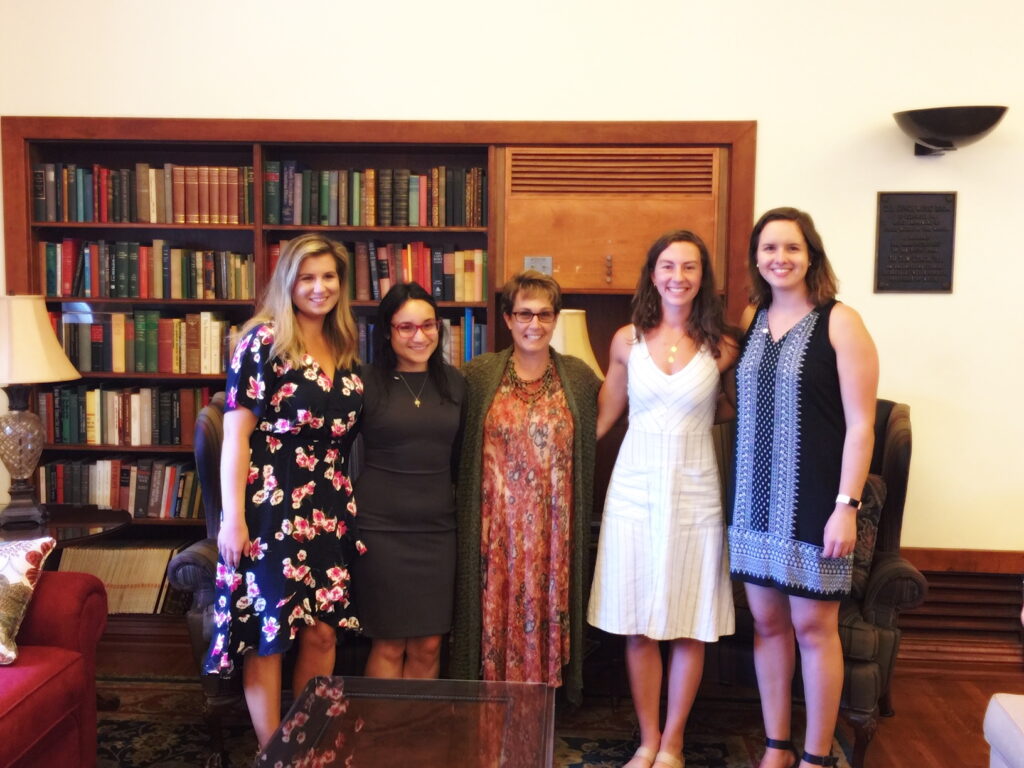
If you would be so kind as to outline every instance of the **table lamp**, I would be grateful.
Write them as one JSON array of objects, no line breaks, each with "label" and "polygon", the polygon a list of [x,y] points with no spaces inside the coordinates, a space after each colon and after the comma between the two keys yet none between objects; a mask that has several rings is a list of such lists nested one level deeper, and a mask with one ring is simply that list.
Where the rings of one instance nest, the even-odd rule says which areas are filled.
[{"label": "table lamp", "polygon": [[595,358],[589,338],[585,310],[579,309],[562,309],[560,313],[552,336],[551,345],[559,353],[572,355],[582,360],[594,371],[602,381],[605,377]]},{"label": "table lamp", "polygon": [[0,296],[0,385],[7,395],[9,411],[0,416],[0,457],[11,476],[10,503],[0,514],[0,525],[24,521],[45,522],[45,512],[34,500],[31,480],[42,451],[45,433],[39,416],[27,408],[32,384],[80,379],[80,374],[69,361],[56,337],[42,296]]}]

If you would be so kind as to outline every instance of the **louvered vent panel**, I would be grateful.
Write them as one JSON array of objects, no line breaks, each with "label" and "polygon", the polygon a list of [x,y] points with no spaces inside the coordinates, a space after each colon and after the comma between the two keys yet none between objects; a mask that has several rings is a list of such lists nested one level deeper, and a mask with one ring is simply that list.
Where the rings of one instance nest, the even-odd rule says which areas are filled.
[{"label": "louvered vent panel", "polygon": [[554,195],[577,194],[649,194],[695,196],[711,196],[714,184],[714,150],[657,150],[641,151],[615,150],[544,151],[517,149],[511,152],[510,174],[511,194],[550,194]]}]

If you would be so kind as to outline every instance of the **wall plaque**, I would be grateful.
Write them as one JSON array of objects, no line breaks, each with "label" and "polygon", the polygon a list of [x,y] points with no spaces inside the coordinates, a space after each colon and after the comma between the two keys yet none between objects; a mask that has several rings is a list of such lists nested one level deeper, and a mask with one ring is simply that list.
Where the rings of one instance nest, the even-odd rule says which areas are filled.
[{"label": "wall plaque", "polygon": [[952,281],[956,192],[926,193],[893,193],[879,192],[878,197],[877,242],[875,277],[875,292],[952,292]]}]

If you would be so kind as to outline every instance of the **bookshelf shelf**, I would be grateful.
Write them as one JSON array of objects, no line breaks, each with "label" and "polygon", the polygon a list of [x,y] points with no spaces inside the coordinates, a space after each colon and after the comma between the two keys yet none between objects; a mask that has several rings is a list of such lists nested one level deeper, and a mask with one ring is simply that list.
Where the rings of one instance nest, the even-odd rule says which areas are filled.
[{"label": "bookshelf shelf", "polygon": [[233,307],[244,308],[253,306],[253,300],[237,299],[175,299],[92,297],[60,297],[48,296],[44,298],[48,304],[61,305],[68,304],[107,305],[137,307],[151,307],[155,306],[170,308],[202,307],[229,308]]},{"label": "bookshelf shelf", "polygon": [[264,225],[262,229],[266,232],[298,232],[319,231],[339,233],[351,233],[356,234],[375,233],[405,235],[425,235],[429,237],[446,234],[476,234],[485,235],[489,232],[487,227],[426,227],[404,226],[342,226]]},{"label": "bookshelf shelf", "polygon": [[224,231],[252,232],[254,225],[216,224],[133,223],[121,222],[37,222],[30,224],[33,228],[44,230],[56,229],[61,230],[71,229],[94,230],[126,230],[147,231],[151,230],[189,232]]},{"label": "bookshelf shelf", "polygon": [[187,382],[194,381],[217,383],[223,383],[226,378],[224,374],[181,374],[153,372],[81,372],[82,379],[89,380],[177,381]]},{"label": "bookshelf shelf", "polygon": [[193,445],[117,445],[105,444],[101,445],[85,444],[48,443],[44,445],[43,451],[60,451],[118,453],[174,453],[191,454],[193,450]]},{"label": "bookshelf shelf", "polygon": [[[486,301],[472,302],[437,301],[438,307],[442,309],[459,309],[472,308],[487,309],[489,305]],[[376,309],[380,302],[373,300],[352,300],[350,303],[353,308],[369,308]]]}]

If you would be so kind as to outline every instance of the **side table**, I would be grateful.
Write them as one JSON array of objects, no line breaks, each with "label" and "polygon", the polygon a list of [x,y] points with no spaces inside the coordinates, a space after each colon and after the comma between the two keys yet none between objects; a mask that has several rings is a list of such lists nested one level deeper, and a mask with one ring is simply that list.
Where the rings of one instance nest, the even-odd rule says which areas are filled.
[{"label": "side table", "polygon": [[98,537],[105,536],[129,526],[132,518],[127,511],[101,509],[93,505],[46,504],[47,519],[44,523],[26,522],[10,523],[0,528],[0,541],[8,541],[37,538],[50,535],[55,539],[58,548]]}]

